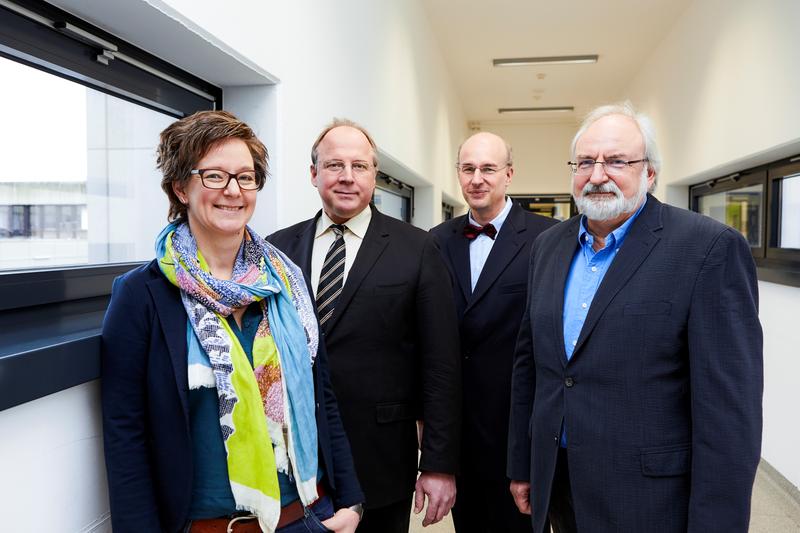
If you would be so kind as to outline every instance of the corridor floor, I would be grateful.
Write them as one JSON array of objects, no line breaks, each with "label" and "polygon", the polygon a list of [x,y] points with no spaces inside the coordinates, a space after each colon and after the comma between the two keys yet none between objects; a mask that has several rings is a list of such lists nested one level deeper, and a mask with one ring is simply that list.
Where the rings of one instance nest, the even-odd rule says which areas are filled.
[{"label": "corridor floor", "polygon": [[[800,502],[795,500],[764,470],[760,468],[757,475],[754,487],[750,528],[750,533],[800,533]],[[452,519],[449,515],[440,523],[424,528],[421,524],[423,514],[417,515],[412,514],[410,533],[453,533]]]}]

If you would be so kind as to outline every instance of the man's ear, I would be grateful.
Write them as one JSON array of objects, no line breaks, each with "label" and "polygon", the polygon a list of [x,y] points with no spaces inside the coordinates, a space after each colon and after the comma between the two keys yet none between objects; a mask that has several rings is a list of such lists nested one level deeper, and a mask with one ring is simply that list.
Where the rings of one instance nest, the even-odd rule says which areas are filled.
[{"label": "man's ear", "polygon": [[317,187],[317,170],[315,165],[311,164],[310,166],[311,182],[314,187]]},{"label": "man's ear", "polygon": [[507,169],[506,176],[507,176],[505,182],[507,188],[510,184],[511,184],[514,173],[514,167],[510,165]]}]

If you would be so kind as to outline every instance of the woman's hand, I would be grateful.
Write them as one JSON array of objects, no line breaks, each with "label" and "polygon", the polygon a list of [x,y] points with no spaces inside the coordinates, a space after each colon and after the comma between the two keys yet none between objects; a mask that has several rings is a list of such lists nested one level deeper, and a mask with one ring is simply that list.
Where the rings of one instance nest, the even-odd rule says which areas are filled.
[{"label": "woman's hand", "polygon": [[360,520],[358,513],[348,508],[341,508],[332,517],[321,522],[325,527],[336,533],[351,533],[355,531]]}]

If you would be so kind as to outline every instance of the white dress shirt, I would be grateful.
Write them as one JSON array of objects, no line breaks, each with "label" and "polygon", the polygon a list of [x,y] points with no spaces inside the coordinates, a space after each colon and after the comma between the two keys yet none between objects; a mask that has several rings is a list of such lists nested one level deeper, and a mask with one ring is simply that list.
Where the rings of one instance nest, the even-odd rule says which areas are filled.
[{"label": "white dress shirt", "polygon": [[[336,223],[323,211],[317,222],[315,236],[312,250],[311,271],[311,283],[315,297],[317,291],[323,263],[328,250],[336,237],[335,233],[329,227]],[[347,277],[366,233],[371,219],[371,210],[368,205],[361,212],[344,223],[345,229],[343,234],[345,243],[345,258],[344,275],[342,283],[346,283]]]},{"label": "white dress shirt", "polygon": [[[490,222],[495,228],[497,232],[494,240],[483,233],[479,234],[470,244],[469,250],[470,254],[471,289],[474,290],[482,270],[489,255],[502,226],[510,211],[512,206],[512,201],[507,196],[505,206],[501,212]],[[473,219],[471,211],[468,216],[469,223],[478,226],[482,226]]]}]

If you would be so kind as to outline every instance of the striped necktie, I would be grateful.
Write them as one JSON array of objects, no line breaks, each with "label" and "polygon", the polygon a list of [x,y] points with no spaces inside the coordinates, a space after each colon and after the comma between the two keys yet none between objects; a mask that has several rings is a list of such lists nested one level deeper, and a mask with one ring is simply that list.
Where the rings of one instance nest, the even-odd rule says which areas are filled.
[{"label": "striped necktie", "polygon": [[335,233],[335,239],[327,251],[321,271],[316,297],[317,309],[321,327],[325,331],[325,325],[330,319],[342,290],[345,267],[345,243],[343,235],[345,225],[334,224],[329,227]]}]

